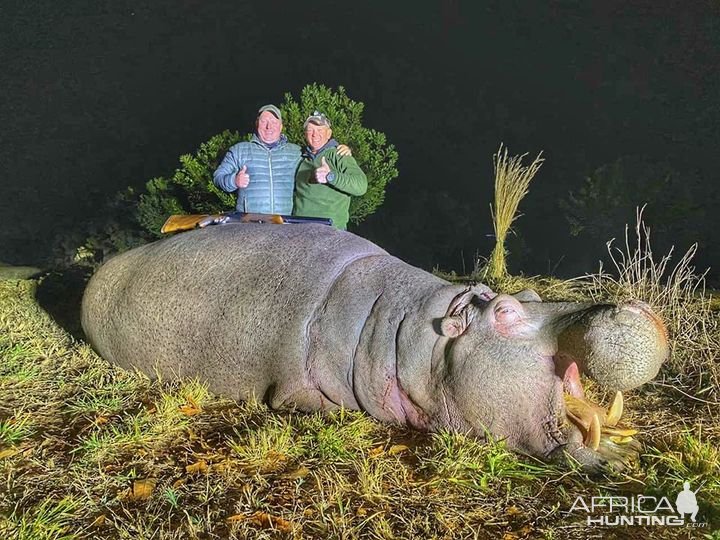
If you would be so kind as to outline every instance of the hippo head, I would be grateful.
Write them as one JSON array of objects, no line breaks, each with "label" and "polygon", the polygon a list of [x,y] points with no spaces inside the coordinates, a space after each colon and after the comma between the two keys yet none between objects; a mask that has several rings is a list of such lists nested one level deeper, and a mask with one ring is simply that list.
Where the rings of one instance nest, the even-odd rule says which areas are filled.
[{"label": "hippo head", "polygon": [[[653,378],[668,355],[666,328],[649,307],[641,303],[630,303],[616,306],[569,303],[545,303],[533,292],[510,296],[475,287],[466,290],[453,299],[445,317],[438,321],[439,338],[435,358],[434,369],[442,371],[435,376],[442,403],[435,415],[437,421],[454,429],[482,436],[488,433],[503,439],[516,450],[544,458],[565,457],[569,455],[588,468],[606,465],[621,467],[634,452],[633,431],[618,426],[623,407],[621,391],[639,386]],[[616,394],[612,404],[606,409],[586,399],[580,377],[582,373]]]}]

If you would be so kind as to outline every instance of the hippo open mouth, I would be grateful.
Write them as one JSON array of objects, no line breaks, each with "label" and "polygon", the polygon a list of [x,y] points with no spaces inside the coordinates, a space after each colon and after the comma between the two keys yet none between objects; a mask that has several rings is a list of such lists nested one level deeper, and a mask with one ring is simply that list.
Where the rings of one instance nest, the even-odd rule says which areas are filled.
[{"label": "hippo open mouth", "polygon": [[606,408],[599,404],[591,401],[585,394],[580,378],[580,373],[576,362],[572,361],[566,364],[561,377],[563,384],[563,393],[565,408],[565,417],[563,421],[568,429],[576,428],[582,436],[582,442],[586,447],[599,454],[605,460],[611,463],[624,464],[636,458],[640,449],[640,443],[632,437],[639,431],[619,424],[624,411],[624,399],[621,391],[616,391],[610,405]]}]

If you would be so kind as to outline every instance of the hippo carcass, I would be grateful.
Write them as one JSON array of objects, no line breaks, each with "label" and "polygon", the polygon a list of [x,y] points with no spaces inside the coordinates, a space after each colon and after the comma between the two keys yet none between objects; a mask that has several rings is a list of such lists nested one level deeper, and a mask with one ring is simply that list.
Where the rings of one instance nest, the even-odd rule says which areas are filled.
[{"label": "hippo carcass", "polygon": [[598,443],[601,430],[616,423],[620,413],[617,400],[609,412],[584,400],[579,374],[584,373],[611,389],[626,390],[653,379],[668,352],[664,325],[641,303],[622,306],[540,302],[536,295],[497,295],[481,284],[473,287],[452,284],[399,260],[365,239],[321,225],[227,224],[184,233],[128,251],[106,262],[89,282],[82,303],[82,325],[91,344],[105,359],[163,377],[201,377],[213,391],[240,399],[258,396],[273,407],[294,406],[302,410],[345,408],[362,409],[378,419],[406,424],[425,430],[449,429],[504,438],[513,449],[545,458],[567,453],[589,467],[620,458]]}]

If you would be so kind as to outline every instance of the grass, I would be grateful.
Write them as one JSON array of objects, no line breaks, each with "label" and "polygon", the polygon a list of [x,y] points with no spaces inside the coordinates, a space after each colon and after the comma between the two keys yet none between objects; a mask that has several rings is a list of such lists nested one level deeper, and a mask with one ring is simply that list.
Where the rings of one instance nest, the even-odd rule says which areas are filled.
[{"label": "grass", "polygon": [[[428,454],[420,458],[422,468],[428,472],[436,485],[452,484],[462,490],[476,491],[482,493],[497,490],[501,485],[508,484],[510,480],[529,481],[546,476],[553,476],[558,472],[552,465],[520,459],[501,442],[484,443],[457,433],[442,432],[429,435],[432,443]],[[519,487],[520,483],[515,483],[515,489]]]},{"label": "grass", "polygon": [[234,438],[227,442],[234,455],[239,459],[239,465],[244,468],[261,473],[268,473],[284,469],[287,463],[291,462],[294,458],[303,454],[304,446],[302,439],[296,435],[291,424],[287,419],[271,416],[263,426],[254,427],[246,423],[242,434],[236,430]]},{"label": "grass", "polygon": [[522,165],[522,160],[527,154],[519,156],[508,157],[508,150],[501,145],[498,151],[493,157],[495,169],[495,198],[494,203],[491,207],[496,243],[484,272],[489,278],[498,279],[507,276],[507,268],[505,258],[505,240],[508,232],[517,215],[517,210],[522,199],[528,192],[529,184],[541,166],[544,161],[540,154],[527,166]]},{"label": "grass", "polygon": [[[255,401],[239,403],[211,394],[200,380],[159,381],[109,365],[56,324],[35,302],[35,281],[0,281],[0,538],[40,539],[131,538],[155,539],[276,538],[585,538],[594,533],[606,538],[710,538],[712,528],[720,527],[720,467],[717,368],[718,312],[686,257],[677,268],[664,258],[638,257],[629,239],[622,255],[614,250],[615,278],[605,272],[572,281],[507,276],[492,285],[508,293],[534,286],[549,300],[572,299],[621,300],[641,296],[669,321],[674,356],[657,381],[625,396],[631,421],[641,429],[644,446],[639,462],[627,472],[590,477],[579,471],[562,469],[511,453],[501,441],[481,442],[456,433],[423,434],[380,423],[360,412],[341,410],[327,414],[278,413]],[[580,517],[567,514],[575,498],[602,494],[666,496],[672,501],[686,479],[697,490],[705,529],[638,528],[617,530],[588,529]],[[635,230],[647,254],[648,241],[642,226]]]},{"label": "grass", "polygon": [[73,517],[80,504],[78,500],[71,497],[66,497],[61,500],[45,500],[31,512],[18,515],[13,514],[12,519],[16,520],[17,526],[15,532],[17,540],[70,540],[76,536],[71,531]]},{"label": "grass", "polygon": [[7,445],[13,445],[17,444],[28,437],[33,433],[32,418],[26,415],[13,417],[0,421],[0,443]]}]

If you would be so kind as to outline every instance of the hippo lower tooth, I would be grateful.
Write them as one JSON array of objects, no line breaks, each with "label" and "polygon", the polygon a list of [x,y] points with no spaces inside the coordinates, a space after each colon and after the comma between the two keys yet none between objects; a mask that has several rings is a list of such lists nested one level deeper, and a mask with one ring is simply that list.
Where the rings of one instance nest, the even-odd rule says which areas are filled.
[{"label": "hippo lower tooth", "polygon": [[623,414],[624,404],[623,396],[621,391],[617,391],[610,407],[606,418],[605,425],[615,427]]},{"label": "hippo lower tooth", "polygon": [[600,444],[601,434],[601,427],[600,420],[596,412],[592,417],[590,425],[585,440],[585,444],[593,450],[596,451],[598,450]]}]

